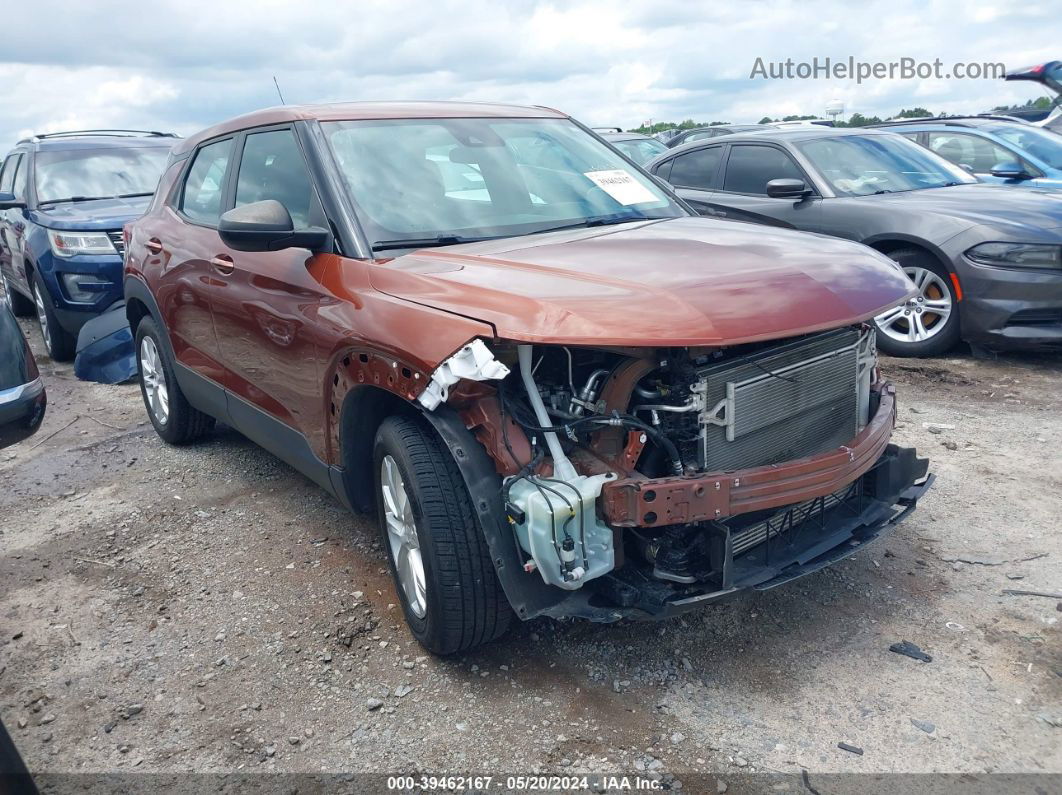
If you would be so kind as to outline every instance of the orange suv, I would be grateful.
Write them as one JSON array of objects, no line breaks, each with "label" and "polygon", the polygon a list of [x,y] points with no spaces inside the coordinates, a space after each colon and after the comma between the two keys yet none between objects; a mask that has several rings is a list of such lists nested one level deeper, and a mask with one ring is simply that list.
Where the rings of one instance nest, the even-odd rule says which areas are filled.
[{"label": "orange suv", "polygon": [[543,108],[451,103],[359,103],[275,108],[227,121],[178,143],[147,214],[127,227],[125,293],[147,413],[163,440],[190,443],[222,420],[292,465],[355,511],[376,511],[405,616],[415,638],[436,654],[456,652],[499,637],[515,616],[581,617],[600,622],[670,616],[750,588],[767,589],[844,558],[906,516],[929,485],[926,461],[889,443],[895,415],[894,389],[879,378],[870,318],[910,297],[914,287],[892,260],[847,241],[700,217],[608,143],[563,113]]}]

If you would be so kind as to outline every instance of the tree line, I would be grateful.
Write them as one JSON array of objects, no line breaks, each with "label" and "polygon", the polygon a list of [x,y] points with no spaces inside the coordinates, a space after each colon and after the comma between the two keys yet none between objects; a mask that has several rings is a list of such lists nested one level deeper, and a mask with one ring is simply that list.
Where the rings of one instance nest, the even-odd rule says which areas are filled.
[{"label": "tree line", "polygon": [[[922,106],[908,109],[902,109],[893,116],[883,119],[878,116],[865,116],[858,112],[851,115],[847,121],[839,120],[834,121],[833,126],[854,128],[880,123],[888,119],[921,118],[947,114],[934,114]],[[718,120],[705,122],[688,119],[680,122],[660,122],[635,128],[630,131],[650,135],[664,130],[675,129],[683,130],[702,127],[729,125],[735,122]],[[1029,100],[1022,105],[995,107],[991,112],[995,114],[1006,114],[1011,111],[1032,109],[1045,110],[1050,107],[1051,101],[1048,97],[1041,97],[1034,100]],[[758,124],[765,124],[777,122],[824,120],[824,117],[815,115],[788,115],[780,118],[762,117]]]}]

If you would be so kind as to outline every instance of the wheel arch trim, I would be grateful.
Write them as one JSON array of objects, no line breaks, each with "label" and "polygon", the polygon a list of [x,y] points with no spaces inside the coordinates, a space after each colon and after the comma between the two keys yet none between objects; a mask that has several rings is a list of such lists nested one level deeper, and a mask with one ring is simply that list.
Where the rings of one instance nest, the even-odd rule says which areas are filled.
[{"label": "wheel arch trim", "polygon": [[922,238],[911,236],[901,233],[885,233],[862,240],[862,243],[886,255],[894,251],[905,248],[916,248],[924,251],[935,258],[949,273],[954,273],[954,269],[947,255],[938,247]]}]

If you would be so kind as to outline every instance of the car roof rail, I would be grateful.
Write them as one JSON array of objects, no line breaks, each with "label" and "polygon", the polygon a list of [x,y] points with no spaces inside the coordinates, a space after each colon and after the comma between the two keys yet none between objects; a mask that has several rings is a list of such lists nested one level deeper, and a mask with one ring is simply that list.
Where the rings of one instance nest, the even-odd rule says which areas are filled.
[{"label": "car roof rail", "polygon": [[972,120],[992,120],[1018,122],[1024,121],[1012,116],[987,113],[983,114],[957,115],[934,117],[923,117],[886,120],[872,125],[866,125],[872,127],[897,126],[911,124],[921,124],[932,123],[951,124],[955,126],[962,126],[962,123]]},{"label": "car roof rail", "polygon": [[596,132],[603,133],[621,133],[623,132],[622,128],[614,126],[605,126],[603,127],[592,127],[591,129]]},{"label": "car roof rail", "polygon": [[174,133],[158,131],[112,128],[75,130],[37,134],[21,139],[18,143],[35,142],[47,139],[86,136],[124,137],[153,137],[176,138],[180,137]]}]

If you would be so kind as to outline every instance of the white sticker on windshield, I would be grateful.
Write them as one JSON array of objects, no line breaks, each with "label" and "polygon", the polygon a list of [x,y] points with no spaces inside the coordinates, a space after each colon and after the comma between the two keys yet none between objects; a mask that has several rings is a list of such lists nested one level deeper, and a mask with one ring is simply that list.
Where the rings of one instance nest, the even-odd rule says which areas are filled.
[{"label": "white sticker on windshield", "polygon": [[638,181],[628,171],[618,169],[587,172],[583,174],[623,206],[649,202],[654,202],[660,200],[650,190]]}]

